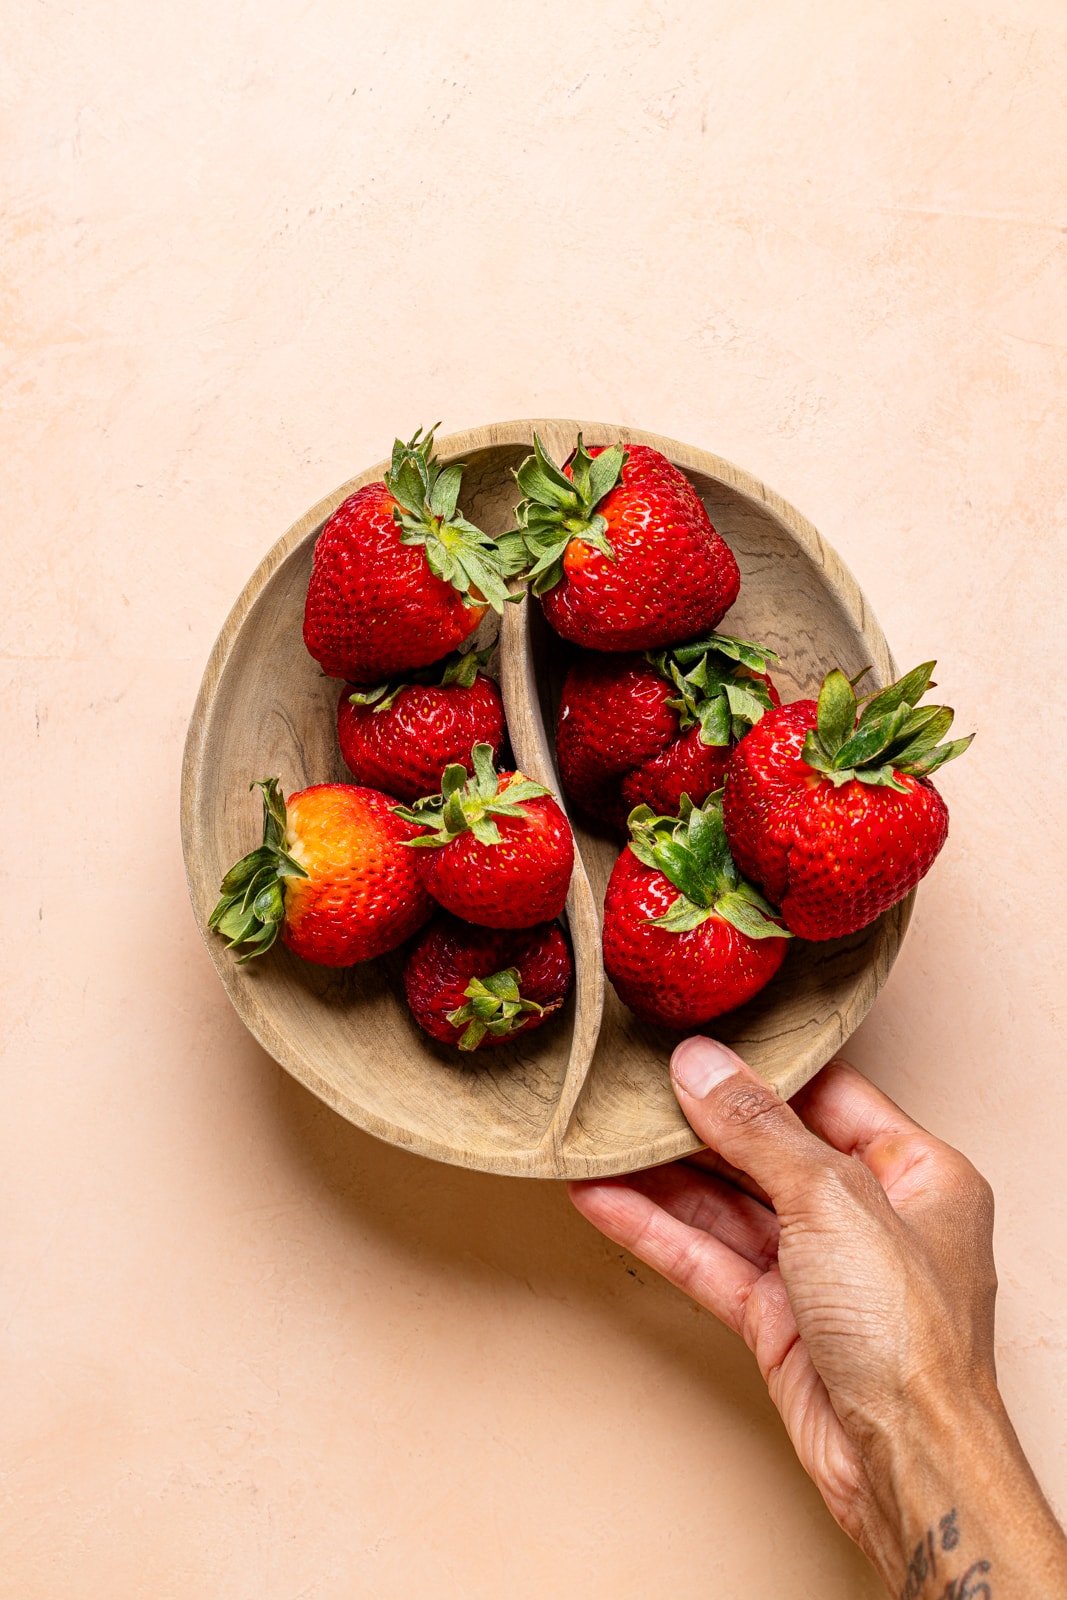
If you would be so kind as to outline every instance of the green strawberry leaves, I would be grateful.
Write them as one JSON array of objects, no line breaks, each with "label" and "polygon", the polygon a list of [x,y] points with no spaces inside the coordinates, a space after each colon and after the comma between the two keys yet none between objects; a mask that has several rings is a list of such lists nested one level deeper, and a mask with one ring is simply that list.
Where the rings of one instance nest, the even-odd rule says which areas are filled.
[{"label": "green strawberry leaves", "polygon": [[849,681],[840,670],[835,669],[826,675],[818,699],[818,736],[828,752],[837,753],[855,726],[857,701],[854,690]]},{"label": "green strawberry leaves", "polygon": [[498,541],[507,558],[525,572],[533,592],[540,595],[555,587],[563,578],[563,558],[572,539],[579,539],[613,561],[616,556],[607,536],[607,521],[596,508],[619,482],[627,457],[622,443],[607,448],[594,457],[589,454],[579,432],[570,478],[548,457],[538,436],[534,435],[534,452],[514,473],[523,497],[516,509],[517,526]]},{"label": "green strawberry leaves", "polygon": [[531,1014],[543,1015],[544,1008],[535,1002],[523,998],[520,992],[518,968],[511,967],[481,979],[473,977],[464,992],[468,1003],[448,1014],[446,1019],[457,1029],[467,1025],[457,1047],[468,1052],[478,1047],[487,1032],[496,1037],[506,1037],[522,1028]]},{"label": "green strawberry leaves", "polygon": [[390,710],[403,688],[416,686],[429,687],[441,686],[472,687],[479,672],[484,671],[497,646],[492,645],[481,651],[454,652],[428,667],[410,670],[381,684],[356,689],[347,697],[352,705],[372,707],[376,713]]},{"label": "green strawberry leaves", "polygon": [[499,544],[456,511],[463,470],[461,463],[441,468],[433,454],[434,426],[423,438],[419,429],[408,443],[396,439],[385,483],[397,503],[393,515],[399,526],[401,544],[423,546],[429,567],[434,575],[453,586],[470,609],[486,603],[500,613],[504,604],[521,598],[521,591],[512,594],[506,581],[522,572],[524,563],[515,547]]},{"label": "green strawberry leaves", "polygon": [[808,732],[802,752],[805,761],[837,786],[854,779],[871,786],[886,786],[905,792],[898,775],[927,776],[966,751],[974,736],[941,744],[955,717],[951,707],[916,705],[932,685],[933,661],[922,664],[885,689],[859,700],[853,683],[837,668],[826,675],[817,702],[817,728]]},{"label": "green strawberry leaves", "polygon": [[494,819],[498,817],[525,819],[524,802],[551,793],[548,789],[520,775],[501,791],[498,775],[493,765],[492,748],[488,743],[479,743],[472,748],[473,777],[460,763],[449,764],[443,773],[441,794],[417,800],[412,807],[394,806],[393,811],[406,820],[427,830],[424,834],[405,842],[411,847],[436,847],[445,845],[469,830],[482,845],[492,846],[501,842],[501,835]]},{"label": "green strawberry leaves", "polygon": [[778,658],[775,652],[761,645],[713,633],[703,640],[680,646],[646,652],[646,659],[678,693],[666,703],[678,711],[681,733],[699,724],[702,744],[721,747],[741,739],[774,704],[768,685],[762,676]]},{"label": "green strawberry leaves", "polygon": [[481,651],[471,650],[464,652],[455,652],[446,657],[438,666],[441,670],[439,682],[441,686],[472,687],[479,672],[483,672],[497,645],[493,644]]},{"label": "green strawberry leaves", "polygon": [[263,843],[227,871],[220,887],[221,896],[208,921],[208,927],[223,935],[229,949],[244,944],[251,946],[238,960],[241,965],[263,953],[275,942],[285,915],[283,879],[287,877],[308,877],[307,873],[285,849],[287,818],[284,798],[277,777],[249,785],[263,790]]},{"label": "green strawberry leaves", "polygon": [[700,808],[683,795],[679,817],[657,817],[648,806],[639,806],[629,815],[630,849],[642,864],[663,874],[681,893],[662,917],[647,919],[651,925],[676,933],[688,932],[717,915],[751,938],[792,937],[772,919],[777,915],[768,901],[742,877],[730,853],[722,816],[722,790],[710,796]]}]

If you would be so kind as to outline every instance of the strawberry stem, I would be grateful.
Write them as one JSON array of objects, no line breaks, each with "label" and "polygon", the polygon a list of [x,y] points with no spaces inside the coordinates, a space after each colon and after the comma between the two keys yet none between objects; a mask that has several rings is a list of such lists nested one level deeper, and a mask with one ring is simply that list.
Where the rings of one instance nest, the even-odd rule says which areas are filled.
[{"label": "strawberry stem", "polygon": [[678,693],[666,703],[678,712],[682,733],[699,724],[702,744],[719,747],[741,739],[775,703],[762,676],[778,658],[776,652],[757,644],[714,633],[703,640],[671,648],[645,652],[647,660]]},{"label": "strawberry stem", "polygon": [[263,840],[260,846],[237,862],[226,874],[221,885],[221,896],[207,923],[226,939],[228,949],[245,943],[251,947],[238,959],[241,965],[268,950],[277,938],[285,913],[283,880],[287,877],[308,877],[307,873],[285,849],[287,821],[284,797],[277,777],[253,783],[250,788],[260,787],[263,792]]},{"label": "strawberry stem", "polygon": [[418,800],[412,807],[394,806],[394,812],[409,822],[429,830],[421,836],[405,842],[410,847],[435,847],[445,845],[469,830],[482,845],[500,844],[501,835],[493,819],[497,817],[525,818],[523,803],[551,792],[517,772],[503,788],[493,764],[492,747],[487,743],[478,743],[472,749],[473,776],[459,763],[449,764],[443,773],[441,794]]},{"label": "strawberry stem", "polygon": [[817,702],[817,726],[807,734],[802,754],[806,763],[837,786],[854,779],[871,786],[884,786],[904,791],[898,775],[927,776],[968,749],[974,735],[940,744],[955,718],[952,708],[937,705],[920,707],[917,703],[930,687],[935,661],[925,662],[886,688],[865,697],[860,708],[853,683],[837,668],[826,674]]},{"label": "strawberry stem", "polygon": [[534,594],[543,594],[560,582],[563,576],[563,558],[572,539],[579,539],[614,562],[616,553],[606,536],[608,523],[596,508],[618,483],[628,456],[621,442],[591,457],[579,432],[569,478],[547,455],[539,437],[534,435],[534,452],[514,473],[524,497],[516,509],[517,528],[500,537],[515,561],[521,561]]},{"label": "strawberry stem", "polygon": [[544,1007],[521,996],[518,968],[510,967],[483,978],[473,977],[464,992],[468,1003],[448,1014],[446,1019],[457,1029],[468,1024],[457,1044],[461,1050],[469,1051],[478,1047],[487,1032],[496,1037],[505,1037],[521,1029],[531,1014],[543,1015]]},{"label": "strawberry stem", "polygon": [[419,429],[408,443],[396,439],[385,484],[397,503],[392,514],[399,526],[401,544],[423,546],[430,571],[459,592],[465,605],[472,608],[487,604],[500,613],[505,603],[521,599],[521,591],[511,593],[506,580],[521,573],[523,564],[515,548],[497,542],[457,512],[458,495],[464,467],[456,462],[443,469],[432,452],[436,424],[423,438]]},{"label": "strawberry stem", "polygon": [[492,645],[481,651],[454,652],[426,668],[410,670],[375,686],[356,688],[348,697],[350,704],[374,707],[374,712],[382,712],[391,708],[403,688],[417,686],[426,687],[449,686],[469,688],[474,684],[477,674],[484,670],[496,647]]},{"label": "strawberry stem", "polygon": [[638,807],[629,815],[631,839],[628,847],[643,864],[663,874],[681,893],[662,917],[647,919],[650,924],[675,933],[691,931],[715,914],[751,938],[792,937],[774,921],[774,909],[755,888],[742,877],[730,852],[722,817],[722,793],[720,789],[698,808],[683,794],[679,817],[656,816],[647,805]]}]

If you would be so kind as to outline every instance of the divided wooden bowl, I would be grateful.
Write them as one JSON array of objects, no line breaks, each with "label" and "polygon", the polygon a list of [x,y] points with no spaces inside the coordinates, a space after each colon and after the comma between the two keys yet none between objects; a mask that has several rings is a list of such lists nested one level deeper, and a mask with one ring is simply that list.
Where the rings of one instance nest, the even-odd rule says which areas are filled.
[{"label": "divided wooden bowl", "polygon": [[[317,1095],[368,1133],[421,1154],[477,1169],[531,1177],[587,1177],[620,1173],[682,1157],[700,1147],[670,1092],[667,1063],[678,1036],[636,1021],[603,979],[598,918],[618,843],[575,825],[578,858],[567,911],[577,970],[575,993],[558,1018],[509,1044],[468,1056],[431,1041],[410,1018],[399,985],[404,952],[342,971],[305,964],[279,944],[266,956],[241,967],[206,925],[225,870],[260,839],[260,799],[249,781],[277,775],[287,795],[314,782],[351,781],[336,747],[335,712],[340,685],[323,677],[302,644],[302,615],[314,544],[324,521],[349,494],[384,473],[380,462],[317,504],[267,554],[237,601],[211,654],[190,726],[183,769],[182,830],[191,900],[209,951],[234,1007],[263,1048]],[[808,521],[754,478],[716,456],[656,435],[611,425],[555,419],[494,424],[438,441],[439,457],[467,463],[460,503],[470,518],[492,534],[508,527],[518,492],[512,472],[530,451],[535,429],[558,461],[570,451],[580,427],[588,443],[627,441],[654,446],[686,473],[739,561],[743,588],[722,629],[773,646],[783,659],[775,674],[786,700],[813,693],[831,664],[851,675],[869,664],[872,688],[893,681],[893,663],[882,632],[850,574]],[[783,1096],[791,1095],[827,1061],[864,1017],[888,974],[910,917],[912,895],[863,932],[845,940],[792,944],[779,975],[755,1000],[713,1025]],[[555,709],[569,648],[546,628],[536,600],[507,607],[499,638],[499,674],[517,766],[560,794],[553,756]]]}]

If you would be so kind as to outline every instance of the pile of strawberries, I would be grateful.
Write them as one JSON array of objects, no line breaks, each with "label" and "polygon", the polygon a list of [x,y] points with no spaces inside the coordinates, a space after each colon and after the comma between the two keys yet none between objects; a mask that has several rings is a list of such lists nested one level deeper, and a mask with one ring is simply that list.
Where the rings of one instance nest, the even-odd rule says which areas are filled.
[{"label": "pile of strawberries", "polygon": [[604,968],[623,1001],[642,1019],[677,1029],[696,1027],[750,999],[779,970],[790,937],[820,940],[856,933],[911,890],[932,864],[947,835],[947,808],[929,776],[971,741],[942,742],[954,716],[948,707],[922,705],[933,662],[864,698],[839,669],[828,671],[818,698],[783,705],[769,672],[778,658],[766,648],[713,631],[740,591],[738,565],[685,476],[649,446],[577,447],[561,469],[536,445],[516,474],[522,494],[514,529],[493,540],[457,512],[462,466],[438,466],[431,434],[395,444],[387,477],[352,494],[325,524],[317,543],[305,610],[304,643],[327,675],[346,679],[338,707],[338,743],[356,784],[317,784],[285,800],[276,779],[263,780],[264,842],[228,872],[210,924],[249,960],[281,937],[302,958],[338,967],[380,956],[414,937],[403,973],[411,1013],[432,1037],[472,1051],[538,1026],[562,1006],[574,977],[567,937],[559,924],[574,864],[568,819],[548,790],[507,766],[504,709],[482,653],[461,651],[487,613],[533,590],[554,630],[576,648],[563,690],[555,741],[565,797],[594,826],[628,840],[612,872],[604,904]]}]

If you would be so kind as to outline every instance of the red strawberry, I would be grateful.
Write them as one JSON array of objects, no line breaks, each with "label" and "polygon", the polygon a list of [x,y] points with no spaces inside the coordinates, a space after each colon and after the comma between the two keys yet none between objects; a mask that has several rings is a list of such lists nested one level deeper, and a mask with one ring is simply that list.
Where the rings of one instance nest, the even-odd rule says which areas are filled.
[{"label": "red strawberry", "polygon": [[556,732],[556,752],[564,793],[578,808],[625,833],[625,817],[636,805],[645,804],[659,815],[677,814],[683,792],[698,806],[721,785],[730,748],[771,707],[780,704],[777,690],[766,673],[773,651],[714,633],[702,641],[642,655],[588,655],[578,659],[565,680]]},{"label": "red strawberry", "polygon": [[770,980],[783,962],[788,934],[773,921],[774,909],[740,875],[728,850],[718,795],[698,809],[683,799],[681,818],[658,817],[642,807],[630,818],[631,842],[612,870],[605,898],[603,940],[605,970],[623,1002],[643,1020],[674,1029],[692,1029],[746,1002]]},{"label": "red strawberry", "polygon": [[414,942],[403,973],[407,1001],[419,1025],[434,1038],[466,1051],[489,1047],[540,1026],[563,1005],[572,984],[573,970],[569,946],[559,927],[551,922],[520,930],[501,930],[473,927],[443,914]]},{"label": "red strawberry", "polygon": [[499,759],[506,732],[502,701],[496,683],[479,670],[491,652],[473,652],[451,657],[426,672],[364,690],[346,684],[338,704],[338,737],[343,760],[358,781],[409,802],[439,791],[445,767],[456,762],[473,771],[470,751],[477,742],[490,744],[494,761]]},{"label": "red strawberry", "polygon": [[666,748],[678,735],[678,715],[670,706],[671,691],[668,685],[642,655],[589,654],[578,658],[564,681],[556,730],[556,754],[563,790],[571,803],[592,818],[601,818],[619,830],[625,830],[625,814],[620,789],[622,776]]},{"label": "red strawberry", "polygon": [[580,434],[576,452],[562,471],[554,465],[535,436],[535,453],[517,470],[517,480],[525,498],[518,508],[519,532],[504,537],[509,550],[514,542],[525,547],[533,591],[541,596],[546,617],[558,634],[587,648],[608,651],[644,649],[692,638],[713,628],[737,597],[740,579],[734,556],[712,525],[697,494],[683,474],[658,451],[642,445],[585,448]]},{"label": "red strawberry", "polygon": [[856,933],[907,894],[927,872],[947,838],[948,809],[927,775],[968,748],[970,737],[940,745],[954,718],[950,708],[916,705],[929,687],[933,661],[915,669],[886,690],[867,698],[860,715],[853,686],[839,670],[826,675],[818,701],[803,700],[767,713],[731,755],[725,783],[724,816],[731,849],[742,870],[761,884],[793,932],[812,941]]},{"label": "red strawberry", "polygon": [[270,948],[281,929],[283,941],[303,959],[329,966],[347,966],[393,950],[421,926],[432,913],[432,903],[420,881],[416,860],[405,846],[416,830],[394,814],[393,799],[372,789],[342,784],[314,785],[284,800],[277,778],[262,781],[264,820],[263,844],[232,867],[223,880],[220,899],[208,922],[231,946],[248,945],[242,963]]},{"label": "red strawberry", "polygon": [[423,439],[395,443],[386,480],[365,486],[342,503],[325,524],[316,543],[305,609],[304,642],[326,674],[365,684],[436,661],[467,639],[481,621],[489,604],[498,611],[509,597],[504,579],[519,567],[490,538],[455,512],[463,466],[453,464],[442,470],[432,454],[433,430]]},{"label": "red strawberry", "polygon": [[411,841],[410,848],[422,855],[422,875],[426,888],[437,902],[466,921],[494,928],[522,928],[558,917],[564,906],[573,866],[573,839],[567,818],[547,790],[516,772],[496,774],[489,745],[480,743],[472,751],[474,778],[468,778],[465,768],[455,763],[444,771],[441,794],[396,809],[399,816],[427,831]]}]

